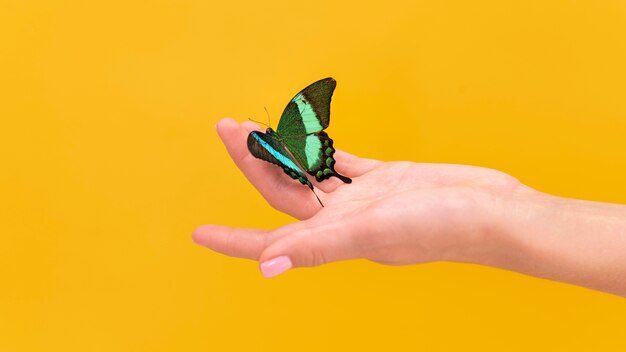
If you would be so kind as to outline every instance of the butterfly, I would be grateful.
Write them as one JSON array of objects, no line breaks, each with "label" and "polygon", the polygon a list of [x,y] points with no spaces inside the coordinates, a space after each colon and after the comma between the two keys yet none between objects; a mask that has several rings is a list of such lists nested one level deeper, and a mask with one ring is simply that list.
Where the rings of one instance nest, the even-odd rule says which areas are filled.
[{"label": "butterfly", "polygon": [[330,118],[330,102],[337,82],[331,77],[320,80],[311,84],[295,95],[287,105],[282,114],[276,132],[269,126],[265,133],[254,131],[248,135],[247,144],[249,150],[253,156],[281,167],[287,175],[305,185],[314,193],[320,204],[324,206],[314,190],[313,186],[306,176],[306,172],[315,177],[319,183],[334,176],[346,183],[352,183],[351,179],[336,172],[334,168],[336,162],[333,156],[335,152],[332,139],[323,130],[329,126]]}]

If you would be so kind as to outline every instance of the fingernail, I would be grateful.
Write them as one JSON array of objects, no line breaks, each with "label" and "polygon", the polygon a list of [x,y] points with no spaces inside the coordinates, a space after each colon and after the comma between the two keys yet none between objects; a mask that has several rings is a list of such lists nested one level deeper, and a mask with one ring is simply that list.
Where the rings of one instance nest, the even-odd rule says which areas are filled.
[{"label": "fingernail", "polygon": [[269,278],[280,274],[292,268],[293,265],[289,257],[285,256],[281,256],[269,260],[264,262],[260,264],[260,269],[262,273],[265,278]]}]

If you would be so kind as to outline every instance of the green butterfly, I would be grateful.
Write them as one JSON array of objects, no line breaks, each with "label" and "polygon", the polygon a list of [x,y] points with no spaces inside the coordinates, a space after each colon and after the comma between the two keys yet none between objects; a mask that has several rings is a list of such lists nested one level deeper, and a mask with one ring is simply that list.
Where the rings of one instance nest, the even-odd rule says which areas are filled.
[{"label": "green butterfly", "polygon": [[346,183],[352,183],[351,179],[336,172],[334,168],[335,163],[333,141],[323,130],[329,126],[330,116],[330,104],[333,92],[336,86],[336,81],[329,77],[313,83],[302,90],[289,102],[283,112],[276,131],[268,127],[265,133],[254,131],[249,134],[247,141],[248,148],[251,153],[255,157],[280,166],[287,175],[310,188],[313,192],[322,206],[322,202],[315,193],[313,186],[306,176],[305,171],[321,182],[333,176],[338,178]]}]

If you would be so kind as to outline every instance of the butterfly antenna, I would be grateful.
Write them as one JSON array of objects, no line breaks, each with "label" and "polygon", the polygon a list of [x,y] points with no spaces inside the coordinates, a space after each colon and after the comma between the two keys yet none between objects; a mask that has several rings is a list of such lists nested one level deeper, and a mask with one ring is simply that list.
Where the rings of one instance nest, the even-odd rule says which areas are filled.
[{"label": "butterfly antenna", "polygon": [[251,121],[265,126],[269,128],[270,126],[262,122],[249,118],[247,118]]},{"label": "butterfly antenna", "polygon": [[311,188],[311,189],[316,197],[321,206],[324,207],[324,206],[320,199],[317,195],[313,188]]},{"label": "butterfly antenna", "polygon": [[264,105],[264,109],[266,113],[267,114],[269,127],[271,127],[271,122],[270,115],[267,108]]}]

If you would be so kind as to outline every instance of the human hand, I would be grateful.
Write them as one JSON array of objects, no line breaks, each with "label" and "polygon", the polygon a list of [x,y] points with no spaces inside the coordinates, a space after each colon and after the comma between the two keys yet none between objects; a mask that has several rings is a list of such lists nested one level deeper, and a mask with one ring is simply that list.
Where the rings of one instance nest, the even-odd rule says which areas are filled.
[{"label": "human hand", "polygon": [[339,151],[335,153],[337,171],[353,179],[352,185],[333,178],[322,183],[313,182],[325,207],[321,207],[310,190],[286,176],[280,168],[253,157],[247,149],[246,140],[250,131],[261,129],[252,122],[238,123],[231,119],[223,119],[215,127],[233,160],[249,180],[273,207],[300,220],[273,230],[245,229],[214,225],[203,225],[194,231],[193,238],[196,243],[227,255],[259,260],[263,274],[269,278],[293,267],[315,266],[339,260],[362,258],[385,264],[398,265],[444,260],[464,261],[483,244],[483,239],[492,229],[494,214],[505,205],[501,200],[512,194],[531,190],[512,177],[499,171],[472,166],[402,162],[384,162],[361,158]]}]

